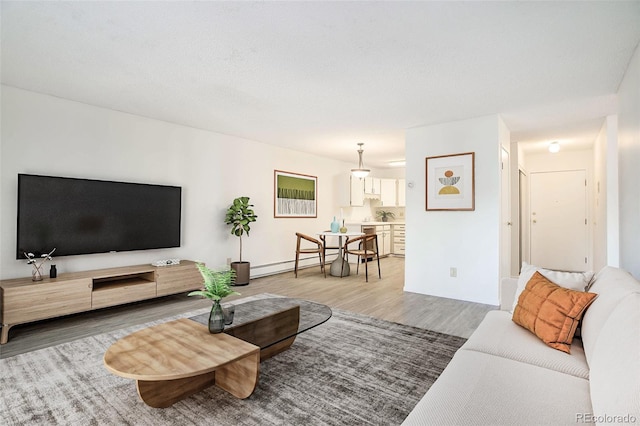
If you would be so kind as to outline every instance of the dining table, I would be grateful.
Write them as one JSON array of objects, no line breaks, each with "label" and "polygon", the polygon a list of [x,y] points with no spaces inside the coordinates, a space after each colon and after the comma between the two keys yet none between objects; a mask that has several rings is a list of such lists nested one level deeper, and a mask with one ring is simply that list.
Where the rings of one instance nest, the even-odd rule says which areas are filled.
[{"label": "dining table", "polygon": [[325,231],[317,233],[317,235],[327,237],[338,237],[339,241],[339,246],[338,257],[331,263],[330,268],[330,275],[333,276],[341,277],[350,275],[350,267],[348,261],[343,259],[343,237],[355,237],[364,235],[364,232],[335,232]]}]

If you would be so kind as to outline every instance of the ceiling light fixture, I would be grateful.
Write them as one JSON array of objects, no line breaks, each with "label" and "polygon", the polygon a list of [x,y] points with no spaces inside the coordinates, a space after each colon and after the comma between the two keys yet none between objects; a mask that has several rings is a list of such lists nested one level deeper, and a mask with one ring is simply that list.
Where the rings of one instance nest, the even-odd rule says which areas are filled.
[{"label": "ceiling light fixture", "polygon": [[401,160],[399,161],[395,161],[389,162],[389,166],[394,167],[404,167],[406,166],[406,162],[405,160]]},{"label": "ceiling light fixture", "polygon": [[550,143],[548,148],[549,152],[554,153],[556,153],[560,151],[560,147],[558,142],[556,141]]},{"label": "ceiling light fixture", "polygon": [[354,169],[351,170],[351,172],[354,177],[363,178],[369,175],[370,171],[370,170],[363,167],[362,155],[363,153],[362,145],[365,145],[362,143],[358,143],[359,149],[358,148],[359,159],[358,168]]}]

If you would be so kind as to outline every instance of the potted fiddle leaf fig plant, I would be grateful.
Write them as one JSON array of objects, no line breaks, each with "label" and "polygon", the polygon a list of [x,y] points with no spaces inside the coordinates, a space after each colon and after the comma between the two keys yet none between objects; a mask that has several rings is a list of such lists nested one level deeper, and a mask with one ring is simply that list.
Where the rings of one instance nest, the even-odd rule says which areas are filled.
[{"label": "potted fiddle leaf fig plant", "polygon": [[230,289],[235,277],[235,271],[232,269],[216,271],[210,269],[201,263],[197,263],[196,265],[204,280],[204,289],[190,292],[187,296],[199,296],[210,299],[213,303],[209,318],[208,327],[210,333],[219,333],[223,331],[225,322],[224,311],[220,303],[221,299],[228,296],[241,294]]},{"label": "potted fiddle leaf fig plant", "polygon": [[231,262],[231,268],[235,270],[236,274],[236,278],[233,285],[245,285],[249,284],[250,278],[250,262],[242,260],[242,237],[245,233],[249,237],[250,225],[257,220],[257,216],[252,208],[254,204],[249,204],[249,197],[239,197],[233,200],[232,204],[228,207],[225,218],[225,223],[231,226],[231,234],[239,237],[240,248],[239,255],[239,261]]}]

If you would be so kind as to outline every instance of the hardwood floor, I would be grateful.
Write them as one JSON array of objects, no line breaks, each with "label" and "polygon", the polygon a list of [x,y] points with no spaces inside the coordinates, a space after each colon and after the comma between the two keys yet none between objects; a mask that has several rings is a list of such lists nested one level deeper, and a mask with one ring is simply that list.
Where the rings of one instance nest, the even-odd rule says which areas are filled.
[{"label": "hardwood floor", "polygon": [[[364,265],[360,265],[360,275],[355,274],[356,265],[352,264],[352,275],[344,278],[328,276],[325,280],[318,266],[300,270],[297,278],[290,272],[260,278],[252,279],[250,285],[235,288],[242,295],[226,298],[225,302],[263,293],[267,293],[310,300],[325,304],[333,308],[359,313],[391,321],[459,336],[466,338],[473,332],[487,312],[498,307],[493,306],[404,292],[404,258],[398,257],[381,258],[382,279],[378,278],[375,263],[369,263],[369,283],[365,282]],[[18,354],[97,334],[114,329],[140,324],[197,309],[210,307],[210,301],[180,294],[151,300],[17,326],[11,327],[8,343],[0,346],[0,358],[5,358]]]}]

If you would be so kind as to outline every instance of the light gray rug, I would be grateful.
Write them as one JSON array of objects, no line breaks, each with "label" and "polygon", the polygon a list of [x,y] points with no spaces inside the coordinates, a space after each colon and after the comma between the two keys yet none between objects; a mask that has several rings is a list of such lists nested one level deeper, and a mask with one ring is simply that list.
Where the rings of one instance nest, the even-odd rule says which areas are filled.
[{"label": "light gray rug", "polygon": [[138,329],[172,319],[200,314],[207,310],[198,310],[140,326],[119,330],[0,360],[0,424],[5,425],[337,425],[399,425],[440,374],[465,339],[336,310],[329,321],[300,335],[290,349],[262,363],[258,387],[249,398],[241,401],[214,386],[165,409],[149,408],[138,398],[134,382],[111,374],[104,368],[102,358],[107,348],[118,339]]}]

